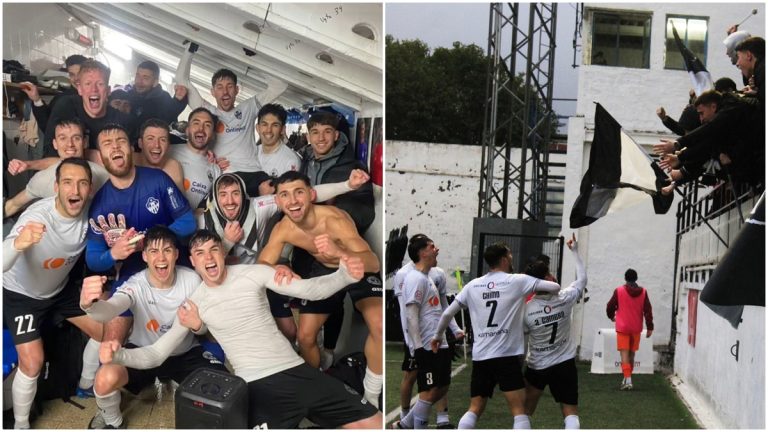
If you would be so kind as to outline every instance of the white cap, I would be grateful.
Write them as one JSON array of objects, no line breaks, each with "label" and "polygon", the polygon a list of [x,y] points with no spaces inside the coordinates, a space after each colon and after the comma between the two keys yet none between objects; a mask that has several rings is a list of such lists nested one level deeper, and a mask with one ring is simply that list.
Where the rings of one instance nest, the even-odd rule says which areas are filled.
[{"label": "white cap", "polygon": [[726,51],[727,55],[731,57],[732,62],[735,64],[736,58],[735,47],[740,43],[751,36],[747,31],[737,31],[732,33],[722,41],[726,47]]}]

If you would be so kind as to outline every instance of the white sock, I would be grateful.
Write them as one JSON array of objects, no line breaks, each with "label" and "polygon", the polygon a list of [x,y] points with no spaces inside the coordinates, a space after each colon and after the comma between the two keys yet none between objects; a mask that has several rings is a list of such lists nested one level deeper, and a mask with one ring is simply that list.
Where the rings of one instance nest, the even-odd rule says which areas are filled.
[{"label": "white sock", "polygon": [[382,375],[373,373],[367,366],[366,369],[363,383],[364,387],[364,398],[375,407],[378,407],[379,394],[381,394],[383,382]]},{"label": "white sock", "polygon": [[406,408],[402,408],[401,406],[400,419],[404,419],[407,416],[411,409],[409,408],[411,407]]},{"label": "white sock", "polygon": [[121,396],[119,389],[114,391],[106,395],[99,395],[94,392],[96,399],[96,403],[106,424],[116,427],[120,426],[122,424],[123,420],[122,414],[120,410]]},{"label": "white sock", "polygon": [[426,429],[427,427],[429,418],[431,413],[432,403],[419,399],[415,405],[412,410],[411,414],[413,415],[413,429]]},{"label": "white sock", "polygon": [[529,417],[526,415],[516,415],[518,416],[514,416],[514,424],[513,429],[531,429],[531,425]]},{"label": "white sock", "polygon": [[83,389],[87,389],[93,386],[96,373],[100,365],[99,360],[99,354],[100,342],[93,339],[89,339],[83,351],[83,366],[78,386]]},{"label": "white sock", "polygon": [[564,422],[564,428],[567,429],[580,429],[580,424],[578,415],[570,415],[565,417]]},{"label": "white sock", "polygon": [[36,394],[37,388],[37,380],[39,376],[31,377],[26,376],[19,368],[16,372],[12,385],[12,394],[13,410],[15,421],[14,429],[30,429],[29,418],[30,410]]},{"label": "white sock", "polygon": [[467,411],[461,418],[458,425],[458,429],[474,429],[477,421],[477,415],[471,411]]},{"label": "white sock", "polygon": [[449,416],[447,408],[443,411],[441,411],[437,412],[436,421],[437,425],[441,425],[450,423],[449,418]]},{"label": "white sock", "polygon": [[626,384],[632,385],[632,379],[633,378],[630,377],[626,378]]}]

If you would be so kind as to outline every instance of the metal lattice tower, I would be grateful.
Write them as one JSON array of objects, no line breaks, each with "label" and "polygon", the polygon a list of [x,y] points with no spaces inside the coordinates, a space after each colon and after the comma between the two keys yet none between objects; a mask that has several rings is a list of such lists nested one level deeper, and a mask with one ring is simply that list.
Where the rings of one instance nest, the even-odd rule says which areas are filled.
[{"label": "metal lattice tower", "polygon": [[[485,112],[478,216],[508,218],[510,188],[518,192],[517,218],[543,222],[545,215],[550,136],[556,120],[552,107],[556,29],[557,4],[530,3],[527,26],[520,24],[520,5],[516,3],[495,3],[490,6],[488,49],[489,63]],[[494,182],[494,171],[502,163],[504,172],[501,182]],[[522,148],[519,162],[511,159],[513,146]],[[522,97],[519,89],[521,82],[517,75],[522,75]]]}]

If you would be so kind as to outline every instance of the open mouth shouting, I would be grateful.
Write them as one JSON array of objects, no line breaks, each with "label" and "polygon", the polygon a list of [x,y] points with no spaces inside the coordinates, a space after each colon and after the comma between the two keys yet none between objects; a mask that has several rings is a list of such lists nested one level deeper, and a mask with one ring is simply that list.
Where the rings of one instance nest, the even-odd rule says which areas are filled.
[{"label": "open mouth shouting", "polygon": [[162,263],[160,264],[156,264],[154,268],[156,273],[158,277],[159,278],[163,280],[167,279],[170,274],[169,266],[168,263]]},{"label": "open mouth shouting", "polygon": [[220,270],[219,266],[214,262],[212,262],[205,265],[205,273],[208,277],[209,279],[214,280],[219,276],[221,268]]},{"label": "open mouth shouting", "polygon": [[81,209],[84,205],[84,201],[83,197],[78,194],[76,195],[71,195],[67,197],[66,204],[69,210],[73,211],[77,211]]}]

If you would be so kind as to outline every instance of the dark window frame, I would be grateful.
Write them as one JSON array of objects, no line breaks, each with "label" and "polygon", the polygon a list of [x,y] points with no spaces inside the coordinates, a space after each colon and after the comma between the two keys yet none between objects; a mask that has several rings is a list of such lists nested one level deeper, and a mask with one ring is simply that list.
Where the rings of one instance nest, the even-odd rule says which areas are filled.
[{"label": "dark window frame", "polygon": [[[677,46],[674,42],[674,38],[670,30],[668,35],[668,26],[670,19],[686,19],[686,29],[685,34],[681,34],[680,28],[678,30],[678,34],[685,45],[690,49],[688,37],[688,20],[700,20],[706,22],[706,29],[704,41],[703,51],[701,54],[693,52],[698,56],[705,68],[707,67],[707,56],[709,40],[709,35],[710,29],[708,16],[701,16],[674,14],[667,14],[665,18],[665,53],[668,53],[670,49],[674,49],[674,52],[679,52]],[[681,62],[680,67],[675,67],[668,65],[668,58],[670,57],[665,55],[664,64],[664,70],[679,70],[686,71],[684,62]],[[672,48],[668,47],[668,42],[671,38],[672,42]]]},{"label": "dark window frame", "polygon": [[[652,12],[596,9],[591,11],[591,28],[590,41],[592,56],[596,55],[594,42],[595,38],[596,18],[601,17],[613,17],[617,27],[621,25],[621,19],[640,19],[644,21],[643,49],[643,65],[639,67],[620,64],[621,43],[621,35],[618,27],[615,33],[614,58],[618,59],[615,64],[605,64],[605,66],[620,67],[624,67],[636,69],[650,69],[651,35],[653,16]],[[590,58],[588,64],[592,65],[593,58]]]}]

